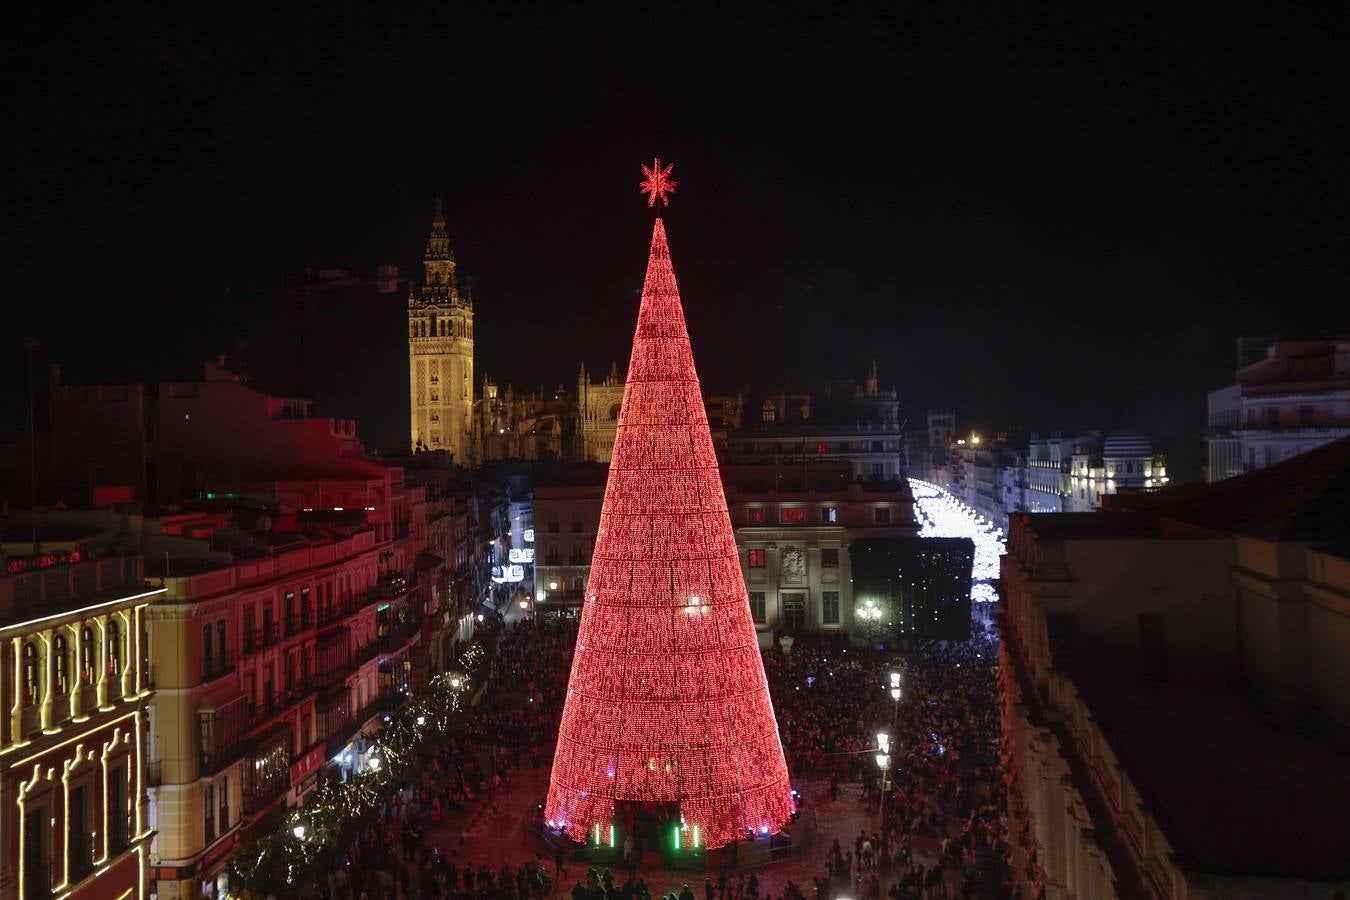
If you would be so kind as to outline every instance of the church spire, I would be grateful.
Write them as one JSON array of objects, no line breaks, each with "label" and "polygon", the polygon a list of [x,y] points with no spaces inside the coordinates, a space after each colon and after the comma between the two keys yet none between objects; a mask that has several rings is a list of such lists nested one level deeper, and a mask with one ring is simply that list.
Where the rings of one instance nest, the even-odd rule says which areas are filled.
[{"label": "church spire", "polygon": [[[450,270],[454,269],[454,257],[450,247],[443,210],[442,198],[438,194],[435,199],[435,211],[427,244],[424,260],[428,264],[434,261],[448,261]],[[432,279],[428,277],[428,284]]]}]

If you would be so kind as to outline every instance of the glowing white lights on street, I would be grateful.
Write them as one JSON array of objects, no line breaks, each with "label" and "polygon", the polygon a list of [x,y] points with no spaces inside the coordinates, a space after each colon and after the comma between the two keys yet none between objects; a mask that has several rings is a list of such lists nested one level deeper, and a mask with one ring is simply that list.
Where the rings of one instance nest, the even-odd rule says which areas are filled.
[{"label": "glowing white lights on street", "polygon": [[975,603],[993,603],[996,599],[996,593],[991,582],[999,577],[1000,557],[1006,553],[1004,532],[978,514],[970,507],[943,489],[931,483],[911,478],[909,482],[915,501],[915,513],[921,524],[920,537],[969,537],[974,543],[974,559],[972,575],[971,600]]}]

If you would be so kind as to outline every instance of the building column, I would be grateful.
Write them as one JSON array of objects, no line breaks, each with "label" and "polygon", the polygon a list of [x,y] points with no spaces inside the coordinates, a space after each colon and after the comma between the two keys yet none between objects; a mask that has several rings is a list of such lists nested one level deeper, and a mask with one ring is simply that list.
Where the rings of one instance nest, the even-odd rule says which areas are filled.
[{"label": "building column", "polygon": [[54,676],[53,645],[53,630],[45,629],[36,635],[43,654],[41,678],[41,697],[39,701],[39,720],[42,731],[47,732],[51,730],[53,718]]},{"label": "building column", "polygon": [[67,674],[69,709],[72,720],[79,719],[83,714],[83,682],[81,676],[81,664],[83,649],[82,624],[77,622],[69,628],[73,636],[73,655],[67,662]]},{"label": "building column", "polygon": [[14,744],[20,744],[24,742],[22,726],[23,705],[22,698],[23,683],[22,678],[22,645],[20,637],[16,637],[11,640],[14,663],[14,702],[10,711],[11,723],[11,736]]},{"label": "building column", "polygon": [[102,615],[96,620],[99,645],[92,657],[98,666],[98,675],[96,683],[96,701],[98,709],[103,709],[108,706],[107,667],[107,640],[108,616]]},{"label": "building column", "polygon": [[[114,613],[121,621],[119,654],[122,662],[120,675],[122,698],[133,696],[138,692],[139,687],[136,683],[136,674],[139,668],[139,660],[136,656],[136,649],[139,643],[139,630],[134,625],[134,617],[124,612]],[[137,636],[133,640],[133,633]]]}]

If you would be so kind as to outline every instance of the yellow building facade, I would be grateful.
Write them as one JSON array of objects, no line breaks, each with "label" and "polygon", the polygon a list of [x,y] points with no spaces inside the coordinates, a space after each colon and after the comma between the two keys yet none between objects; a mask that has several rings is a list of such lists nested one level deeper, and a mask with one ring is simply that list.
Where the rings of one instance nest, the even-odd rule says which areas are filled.
[{"label": "yellow building facade", "polygon": [[147,608],[164,590],[144,585],[140,556],[96,551],[79,541],[61,546],[44,544],[41,553],[16,557],[0,554],[8,573],[0,578],[0,686],[5,708],[0,720],[0,897],[4,900],[58,896],[74,898],[146,898],[150,830],[146,806],[145,732],[151,689],[147,671],[144,629]]},{"label": "yellow building facade", "polygon": [[473,364],[474,330],[472,300],[455,286],[455,261],[445,228],[445,221],[439,198],[424,257],[424,282],[411,290],[407,302],[410,379],[410,440],[413,450],[448,450],[457,463],[470,464],[473,423]]}]

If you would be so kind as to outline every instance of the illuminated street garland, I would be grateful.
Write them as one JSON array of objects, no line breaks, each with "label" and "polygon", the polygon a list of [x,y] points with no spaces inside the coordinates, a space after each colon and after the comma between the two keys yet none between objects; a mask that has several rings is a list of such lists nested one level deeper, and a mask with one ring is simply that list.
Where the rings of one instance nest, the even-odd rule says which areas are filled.
[{"label": "illuminated street garland", "polygon": [[[545,809],[549,826],[580,842],[601,835],[636,808],[676,804],[685,826],[709,849],[752,835],[777,832],[793,813],[791,790],[727,509],[662,220],[656,218],[625,389]],[[663,202],[673,183],[659,162],[646,172],[645,192]]]},{"label": "illuminated street garland", "polygon": [[[355,775],[347,782],[324,780],[300,808],[287,811],[279,827],[253,844],[240,848],[231,856],[228,866],[231,898],[295,897],[327,867],[335,864],[357,828],[368,822],[384,799],[411,777],[415,767],[430,753],[430,738],[442,738],[448,734],[454,718],[467,707],[467,699],[472,693],[470,674],[465,671],[436,675],[422,694],[386,716],[380,732],[366,735],[369,758],[378,759],[379,764]],[[466,670],[474,670],[487,658],[484,648],[474,641],[459,658]]]},{"label": "illuminated street garland", "polygon": [[982,517],[973,509],[937,485],[910,477],[909,482],[915,501],[915,511],[921,525],[920,536],[925,537],[968,537],[974,542],[971,600],[977,603],[988,603],[996,600],[996,592],[991,582],[999,577],[1000,559],[1006,552],[1005,538],[1001,529]]}]

